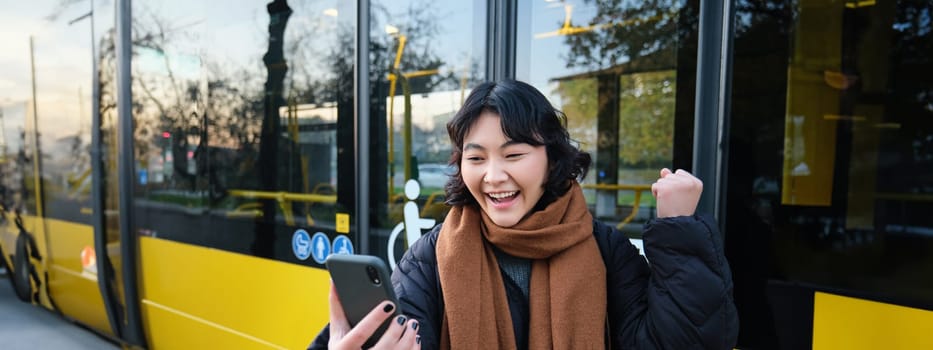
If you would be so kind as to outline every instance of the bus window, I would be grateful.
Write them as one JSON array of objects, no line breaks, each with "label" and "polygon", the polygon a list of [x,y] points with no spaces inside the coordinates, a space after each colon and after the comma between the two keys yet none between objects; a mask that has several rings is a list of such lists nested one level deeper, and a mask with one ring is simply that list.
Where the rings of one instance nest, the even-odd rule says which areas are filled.
[{"label": "bus window", "polygon": [[218,13],[206,5],[144,1],[134,5],[135,30],[134,91],[136,130],[137,204],[142,210],[137,222],[147,235],[303,264],[318,264],[315,260],[293,254],[290,241],[297,229],[348,235],[350,224],[337,227],[338,217],[350,218],[354,207],[353,140],[353,16],[344,16],[334,4],[274,2],[268,6],[232,6]]},{"label": "bus window", "polygon": [[[933,10],[929,1],[841,2],[821,1],[759,2],[738,1],[737,6],[730,130],[726,238],[726,252],[735,276],[735,298],[742,322],[738,347],[820,347],[820,339],[838,348],[865,348],[861,332],[853,330],[845,337],[822,334],[814,316],[814,290],[930,310],[933,300],[933,220],[929,214],[933,209],[933,68],[930,14]],[[873,316],[861,321],[830,315],[825,322],[840,324],[856,321],[869,325],[872,332],[887,340],[890,327],[909,328],[895,317],[879,323]],[[917,346],[919,339],[897,334]],[[872,315],[887,314],[879,306]],[[905,322],[923,324],[919,317]],[[850,309],[858,303],[841,304]]]},{"label": "bus window", "polygon": [[[455,169],[447,165],[450,155],[450,146],[445,125],[457,111],[471,88],[483,80],[485,67],[486,1],[371,1],[372,27],[370,36],[372,101],[370,108],[373,122],[370,155],[374,161],[370,178],[370,192],[374,221],[369,223],[372,231],[368,240],[371,254],[398,260],[417,237],[400,234],[405,221],[402,209],[410,202],[417,204],[419,216],[440,224],[449,209],[443,202],[443,188],[449,174],[453,174]],[[416,190],[414,198],[406,195],[405,189],[410,180]]]},{"label": "bus window", "polygon": [[695,31],[696,15],[689,2],[673,1],[654,2],[649,6],[639,3],[568,1],[558,3],[546,1],[529,1],[519,6],[516,73],[517,78],[529,82],[543,92],[555,106],[567,115],[569,133],[593,158],[593,164],[582,184],[589,208],[596,218],[612,224],[633,238],[640,238],[642,225],[654,216],[655,203],[649,189],[663,167],[689,168],[692,138],[695,62]]}]

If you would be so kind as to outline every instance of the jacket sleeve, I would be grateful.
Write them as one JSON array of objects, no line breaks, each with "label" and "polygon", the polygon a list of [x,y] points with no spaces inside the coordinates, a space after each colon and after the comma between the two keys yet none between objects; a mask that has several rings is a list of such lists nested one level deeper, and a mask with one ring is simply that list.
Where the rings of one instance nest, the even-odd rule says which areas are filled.
[{"label": "jacket sleeve", "polygon": [[310,345],[309,344],[308,350],[323,350],[328,349],[329,335],[329,324],[327,324],[318,334],[314,339]]},{"label": "jacket sleeve", "polygon": [[650,264],[638,252],[625,236],[613,229],[608,239],[610,252],[605,253],[608,274],[609,319],[615,348],[632,349],[731,349],[735,344],[738,332],[738,319],[733,300],[732,274],[723,254],[722,238],[713,219],[695,215],[651,220],[646,226],[643,235],[646,255]]},{"label": "jacket sleeve", "polygon": [[440,224],[430,232],[417,241],[404,255],[392,275],[392,282],[403,314],[410,318],[418,320],[419,324],[418,334],[421,338],[421,349],[437,349],[438,347],[443,302],[441,298],[440,284],[438,279],[435,247]]}]

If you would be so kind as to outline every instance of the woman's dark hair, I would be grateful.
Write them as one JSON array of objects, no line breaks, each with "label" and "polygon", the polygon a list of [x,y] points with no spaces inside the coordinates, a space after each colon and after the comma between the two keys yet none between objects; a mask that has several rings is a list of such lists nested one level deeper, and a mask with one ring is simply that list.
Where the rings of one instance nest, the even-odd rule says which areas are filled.
[{"label": "woman's dark hair", "polygon": [[580,150],[573,144],[566,127],[566,116],[551,105],[549,101],[534,87],[526,83],[513,80],[505,80],[498,82],[486,82],[473,89],[456,115],[446,125],[452,145],[452,154],[449,164],[454,165],[457,170],[445,186],[447,205],[458,205],[477,204],[476,199],[472,196],[463,180],[460,167],[464,138],[482,113],[488,111],[500,116],[501,127],[506,137],[512,140],[536,146],[545,145],[549,163],[548,177],[544,186],[544,194],[536,205],[535,210],[542,209],[568,191],[574,179],[583,178],[592,162],[589,154]]}]

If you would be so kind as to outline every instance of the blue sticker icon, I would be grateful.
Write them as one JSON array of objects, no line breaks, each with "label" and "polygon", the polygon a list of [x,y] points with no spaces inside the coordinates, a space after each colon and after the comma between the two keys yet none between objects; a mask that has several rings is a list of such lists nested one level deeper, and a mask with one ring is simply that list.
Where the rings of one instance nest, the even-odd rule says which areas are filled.
[{"label": "blue sticker icon", "polygon": [[333,246],[332,250],[334,254],[343,254],[352,255],[354,252],[353,245],[349,238],[345,235],[340,235],[335,238],[333,242]]},{"label": "blue sticker icon", "polygon": [[296,256],[303,260],[307,259],[308,255],[312,256],[315,262],[322,264],[325,262],[330,253],[330,241],[326,234],[317,231],[310,240],[310,243],[308,247],[308,251],[303,258],[296,253]]},{"label": "blue sticker icon", "polygon": [[330,241],[326,234],[318,232],[314,234],[311,240],[311,254],[314,260],[318,263],[323,264],[326,260],[330,253]]},{"label": "blue sticker icon", "polygon": [[298,259],[302,260],[306,260],[309,256],[311,252],[311,242],[309,234],[305,230],[299,229],[294,232],[292,239],[292,246],[293,252]]}]

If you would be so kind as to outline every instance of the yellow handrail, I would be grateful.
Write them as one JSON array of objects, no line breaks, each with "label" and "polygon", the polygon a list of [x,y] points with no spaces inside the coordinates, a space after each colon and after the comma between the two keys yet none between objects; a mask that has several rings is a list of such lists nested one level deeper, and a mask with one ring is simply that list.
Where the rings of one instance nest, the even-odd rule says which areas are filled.
[{"label": "yellow handrail", "polygon": [[633,202],[632,212],[617,225],[617,229],[621,229],[628,223],[632,221],[637,214],[639,209],[642,191],[651,191],[651,185],[639,184],[581,184],[581,188],[588,189],[617,191],[620,190],[629,190],[635,192],[634,203]]},{"label": "yellow handrail", "polygon": [[438,197],[443,197],[446,193],[443,191],[435,191],[430,194],[421,210],[420,215],[423,217],[427,217],[432,204],[436,201]]},{"label": "yellow handrail", "polygon": [[[327,204],[333,204],[337,202],[337,195],[308,194],[284,192],[259,191],[251,190],[228,190],[229,196],[254,199],[272,199],[276,200],[282,210],[286,220],[286,224],[290,225],[294,225],[294,217],[292,213],[292,202],[322,203]],[[309,213],[307,214],[308,225],[315,224]]]},{"label": "yellow handrail", "polygon": [[337,195],[306,194],[285,192],[256,191],[254,190],[229,190],[228,193],[233,196],[237,197],[263,199],[270,199],[296,201],[301,202],[318,203],[333,204],[337,202]]}]

